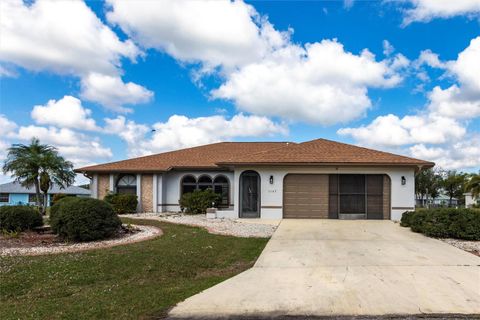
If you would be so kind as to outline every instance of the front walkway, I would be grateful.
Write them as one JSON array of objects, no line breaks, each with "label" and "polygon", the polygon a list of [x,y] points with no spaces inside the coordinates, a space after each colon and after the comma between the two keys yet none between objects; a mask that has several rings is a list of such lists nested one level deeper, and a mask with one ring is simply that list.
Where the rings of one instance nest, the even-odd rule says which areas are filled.
[{"label": "front walkway", "polygon": [[468,314],[480,313],[480,258],[435,239],[428,238],[388,221],[290,220],[283,220],[253,268],[242,273],[184,301],[171,310],[169,316],[176,318],[239,316],[313,315],[317,316],[352,315],[418,314],[427,313]]}]

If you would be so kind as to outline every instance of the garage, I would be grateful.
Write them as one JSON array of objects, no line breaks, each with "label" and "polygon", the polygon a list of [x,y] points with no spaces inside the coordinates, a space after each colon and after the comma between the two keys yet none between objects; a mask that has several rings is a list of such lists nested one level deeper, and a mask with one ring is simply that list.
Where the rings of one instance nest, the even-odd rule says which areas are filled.
[{"label": "garage", "polygon": [[390,219],[390,180],[387,175],[377,174],[289,174],[284,178],[283,199],[283,218],[292,218],[369,219]]}]

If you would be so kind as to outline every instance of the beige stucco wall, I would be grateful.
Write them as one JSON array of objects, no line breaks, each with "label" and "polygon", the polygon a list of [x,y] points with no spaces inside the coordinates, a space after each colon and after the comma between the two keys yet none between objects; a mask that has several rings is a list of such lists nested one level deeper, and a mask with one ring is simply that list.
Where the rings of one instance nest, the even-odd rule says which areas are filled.
[{"label": "beige stucco wall", "polygon": [[143,174],[141,178],[141,207],[143,212],[153,212],[153,175],[151,174]]},{"label": "beige stucco wall", "polygon": [[103,199],[108,192],[109,190],[109,175],[107,174],[99,174],[98,177],[98,189],[97,194],[98,199],[104,200]]}]

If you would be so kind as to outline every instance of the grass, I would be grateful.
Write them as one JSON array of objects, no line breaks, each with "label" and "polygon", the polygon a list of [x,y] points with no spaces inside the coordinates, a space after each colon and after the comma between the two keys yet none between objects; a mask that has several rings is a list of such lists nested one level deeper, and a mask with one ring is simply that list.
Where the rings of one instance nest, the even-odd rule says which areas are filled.
[{"label": "grass", "polygon": [[186,298],[195,294],[251,267],[268,240],[259,238],[239,238],[209,234],[204,229],[147,220],[134,220],[122,219],[128,223],[153,225],[160,227],[164,233],[160,238],[139,243],[79,253],[52,255],[32,257],[1,257],[0,262],[0,312],[2,319],[123,319],[154,318],[163,316],[168,309]]}]

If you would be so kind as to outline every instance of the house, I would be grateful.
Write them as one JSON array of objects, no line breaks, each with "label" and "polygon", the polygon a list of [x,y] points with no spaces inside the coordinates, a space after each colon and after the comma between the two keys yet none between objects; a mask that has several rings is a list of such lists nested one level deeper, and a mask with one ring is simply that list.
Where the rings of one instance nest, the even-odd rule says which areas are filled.
[{"label": "house", "polygon": [[[36,200],[35,188],[27,188],[22,186],[17,182],[9,182],[11,183],[0,184],[0,206],[7,205],[20,205],[35,204]],[[76,186],[72,186],[62,189],[59,186],[55,185],[48,191],[48,203],[49,205],[54,194],[60,193],[78,196],[89,197],[90,195],[90,191],[86,189]]]},{"label": "house", "polygon": [[[432,199],[433,198],[430,198],[426,199],[425,197],[416,199],[416,205],[422,207],[445,207],[450,205],[450,198],[447,194],[441,193],[436,197]],[[451,203],[451,205],[455,207],[459,205],[459,202],[457,198],[452,198]]]},{"label": "house", "polygon": [[473,205],[480,205],[480,197],[475,197],[471,194],[473,193],[467,192],[469,193],[464,193],[465,199],[465,205],[468,209],[469,208],[473,207]]},{"label": "house", "polygon": [[126,160],[80,168],[75,171],[84,174],[92,179],[91,187],[92,197],[101,199],[109,192],[137,194],[139,201],[138,211],[147,212],[180,211],[179,200],[182,194],[197,189],[211,188],[221,196],[221,202],[217,211],[217,217],[234,218],[263,218],[270,219],[287,218],[400,219],[403,212],[415,209],[414,186],[415,174],[425,168],[433,167],[434,163],[323,139],[319,139],[301,143],[285,142],[222,142]]}]

